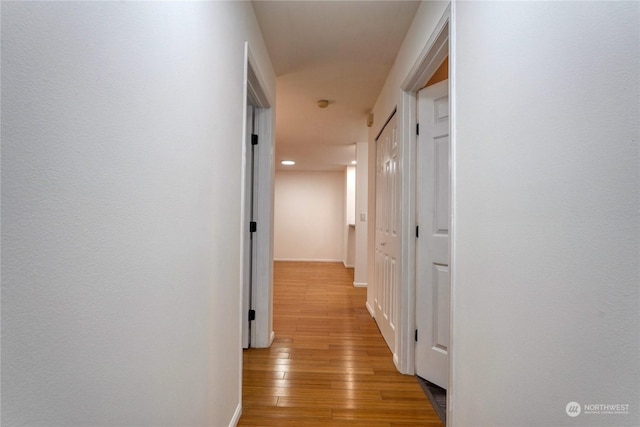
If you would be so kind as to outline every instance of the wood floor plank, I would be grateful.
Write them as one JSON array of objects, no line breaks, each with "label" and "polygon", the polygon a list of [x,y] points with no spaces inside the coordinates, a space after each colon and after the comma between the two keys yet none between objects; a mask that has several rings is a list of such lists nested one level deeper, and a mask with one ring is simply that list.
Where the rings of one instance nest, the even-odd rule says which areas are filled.
[{"label": "wood floor plank", "polygon": [[319,399],[330,398],[338,398],[343,399],[358,398],[367,399],[382,403],[382,398],[379,390],[356,390],[336,389],[316,387],[257,387],[250,385],[245,385],[243,388],[243,394],[246,389],[247,394],[256,394],[272,396],[285,397],[315,398]]},{"label": "wood floor plank", "polygon": [[310,420],[308,419],[321,420],[330,420],[332,416],[332,410],[327,408],[308,407],[298,408],[271,406],[273,407],[251,407],[243,409],[243,416],[248,418],[257,416],[258,414],[260,418],[274,418],[295,419]]},{"label": "wood floor plank", "polygon": [[393,364],[392,355],[365,307],[366,288],[353,288],[353,274],[340,263],[310,263],[276,262],[274,266],[274,328],[276,338],[270,348],[245,350],[243,365],[243,412],[238,426],[354,427],[398,427],[405,426],[442,427],[440,420],[414,377],[399,374]]},{"label": "wood floor plank", "polygon": [[417,422],[415,421],[427,422],[440,421],[434,410],[420,409],[406,410],[405,408],[399,409],[381,409],[377,410],[373,409],[355,409],[351,410],[335,409],[332,411],[333,415],[333,419],[340,420],[373,421],[382,421],[393,422],[405,420],[406,421]]},{"label": "wood floor plank", "polygon": [[279,427],[391,427],[391,423],[381,422],[373,422],[347,421],[321,420],[287,419],[272,419],[264,418],[262,419],[244,418],[239,425],[257,427],[270,427],[274,426]]}]

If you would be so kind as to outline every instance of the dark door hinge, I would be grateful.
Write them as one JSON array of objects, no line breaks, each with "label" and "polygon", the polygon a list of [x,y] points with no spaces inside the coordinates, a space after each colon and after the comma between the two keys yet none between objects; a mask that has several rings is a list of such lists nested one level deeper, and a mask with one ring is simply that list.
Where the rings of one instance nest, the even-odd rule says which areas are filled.
[{"label": "dark door hinge", "polygon": [[419,238],[419,227],[417,224],[416,228],[416,232],[415,234],[416,238]]},{"label": "dark door hinge", "polygon": [[256,313],[255,310],[251,309],[248,313],[248,320],[251,321],[255,320]]},{"label": "dark door hinge", "polygon": [[257,231],[257,222],[253,221],[251,221],[250,224],[250,232],[252,233]]},{"label": "dark door hinge", "polygon": [[416,126],[416,134],[419,135],[419,123],[417,123]]},{"label": "dark door hinge", "polygon": [[252,134],[251,137],[251,144],[254,145],[258,145],[258,135],[256,134]]},{"label": "dark door hinge", "polygon": [[415,333],[415,340],[417,343],[418,339],[418,331],[416,328]]}]

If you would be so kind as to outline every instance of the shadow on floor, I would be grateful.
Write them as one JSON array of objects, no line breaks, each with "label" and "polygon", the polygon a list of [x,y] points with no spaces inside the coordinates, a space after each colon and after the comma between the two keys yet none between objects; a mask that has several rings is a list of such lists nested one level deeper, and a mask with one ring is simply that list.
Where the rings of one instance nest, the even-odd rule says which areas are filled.
[{"label": "shadow on floor", "polygon": [[446,427],[446,390],[416,375],[417,380],[430,401],[441,421]]}]

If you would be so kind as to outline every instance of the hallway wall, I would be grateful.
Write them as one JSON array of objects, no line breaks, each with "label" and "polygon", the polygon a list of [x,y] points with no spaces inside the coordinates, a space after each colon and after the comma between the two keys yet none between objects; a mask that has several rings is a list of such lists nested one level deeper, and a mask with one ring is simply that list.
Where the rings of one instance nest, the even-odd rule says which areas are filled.
[{"label": "hallway wall", "polygon": [[276,171],[275,184],[274,223],[274,259],[279,260],[289,260],[328,261],[343,262],[343,242],[345,225],[345,172],[291,171]]},{"label": "hallway wall", "polygon": [[[452,298],[452,347],[448,423],[451,427],[583,425],[640,425],[640,364],[639,282],[640,278],[640,151],[638,145],[640,138],[640,4],[636,2],[477,2],[453,2],[450,46],[453,171]],[[422,2],[373,111],[377,120],[369,133],[369,180],[375,178],[375,138],[390,113],[400,102],[401,86],[448,2]],[[628,405],[628,414],[568,416],[565,406],[573,401],[583,405],[611,404]],[[369,187],[369,280],[373,282],[375,187]],[[369,286],[369,305],[376,287]]]},{"label": "hallway wall", "polygon": [[368,141],[356,143],[357,168],[356,166],[356,180],[355,235],[355,257],[354,280],[354,286],[358,286],[362,287],[367,286],[367,252],[368,248],[367,235],[368,231],[367,227],[368,191]]},{"label": "hallway wall", "polygon": [[[454,11],[453,92],[454,207],[453,268],[453,366],[451,386],[454,400],[452,426],[623,426],[640,425],[640,321],[639,317],[640,247],[640,157],[640,2],[458,2]],[[566,405],[573,401],[581,405],[600,404],[628,405],[628,414],[596,415],[584,411],[575,419],[566,414]]]},{"label": "hallway wall", "polygon": [[228,426],[239,412],[241,385],[240,301],[241,160],[243,109],[244,44],[248,39],[272,98],[275,93],[275,77],[250,2],[2,2],[2,396],[2,425],[103,426]]}]

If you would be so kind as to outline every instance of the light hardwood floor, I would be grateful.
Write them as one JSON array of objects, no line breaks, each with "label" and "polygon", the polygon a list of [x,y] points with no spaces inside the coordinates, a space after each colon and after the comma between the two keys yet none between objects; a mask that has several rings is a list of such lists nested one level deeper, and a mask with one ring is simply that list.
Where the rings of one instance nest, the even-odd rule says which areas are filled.
[{"label": "light hardwood floor", "polygon": [[393,365],[392,356],[375,324],[365,307],[366,289],[352,287],[353,273],[338,263],[316,263],[276,262],[274,276],[274,326],[276,340],[270,349],[252,349],[244,351],[243,395],[243,413],[238,426],[348,426],[385,427],[413,426],[442,427],[440,420],[414,377],[399,374]]}]

